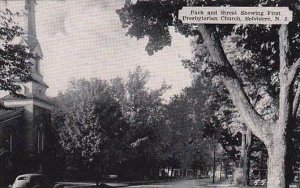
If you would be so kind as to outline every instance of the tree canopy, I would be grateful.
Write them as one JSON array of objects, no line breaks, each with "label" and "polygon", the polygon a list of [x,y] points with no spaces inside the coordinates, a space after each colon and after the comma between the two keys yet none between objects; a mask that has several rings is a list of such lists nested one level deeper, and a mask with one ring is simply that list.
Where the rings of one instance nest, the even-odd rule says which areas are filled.
[{"label": "tree canopy", "polygon": [[127,140],[129,149],[127,154],[128,158],[127,164],[131,165],[127,168],[135,169],[133,173],[139,178],[144,178],[139,176],[144,176],[153,177],[157,175],[157,171],[163,158],[163,154],[161,148],[163,138],[162,136],[162,132],[164,128],[165,118],[165,111],[163,95],[165,91],[170,87],[164,83],[162,83],[161,87],[157,89],[150,89],[147,85],[150,74],[149,72],[144,70],[138,65],[134,70],[129,72],[127,81],[125,82],[119,78],[114,79],[111,81],[115,96],[121,104],[123,113],[126,120],[129,125]]},{"label": "tree canopy", "polygon": [[[295,127],[294,121],[298,109],[300,92],[295,92],[299,89],[298,82],[298,69],[300,64],[299,53],[299,22],[298,3],[294,1],[271,1],[267,0],[255,1],[204,1],[200,0],[190,1],[179,0],[175,1],[164,1],[154,0],[152,1],[138,1],[134,4],[127,0],[123,8],[117,10],[123,27],[128,29],[127,34],[138,38],[148,37],[149,41],[146,48],[150,55],[167,45],[171,45],[171,36],[168,28],[175,26],[175,30],[186,36],[193,36],[197,37],[195,50],[197,55],[194,62],[188,62],[188,66],[198,71],[206,70],[206,72],[218,77],[219,81],[224,85],[229,94],[231,100],[246,125],[266,146],[269,154],[268,179],[268,187],[288,187],[291,167],[287,160],[291,155],[290,143],[292,131]],[[178,18],[178,11],[184,6],[286,6],[294,11],[294,20],[287,25],[217,25],[193,24],[183,24]],[[270,105],[266,103],[260,106],[267,109],[272,108],[267,112],[272,114],[269,118],[265,117],[264,110],[257,109],[256,101],[265,100],[267,96],[271,98]]]},{"label": "tree canopy", "polygon": [[123,116],[120,105],[113,97],[111,88],[107,82],[97,79],[93,79],[89,81],[82,79],[80,80],[73,81],[67,91],[57,96],[55,100],[58,107],[57,111],[53,113],[54,123],[57,123],[60,135],[60,141],[65,151],[71,154],[69,160],[76,160],[77,164],[89,165],[91,170],[95,170],[102,175],[109,166],[122,161],[121,151],[125,146],[124,141],[122,141],[127,130],[127,124]]},{"label": "tree canopy", "polygon": [[64,149],[70,167],[74,169],[86,169],[84,165],[88,165],[91,170],[104,169],[103,174],[108,173],[116,173],[125,178],[140,178],[157,176],[159,165],[163,158],[163,154],[160,145],[162,145],[162,137],[161,130],[165,121],[164,107],[162,95],[168,86],[164,84],[158,89],[150,89],[147,85],[149,73],[138,66],[135,70],[129,72],[127,82],[120,78],[116,78],[109,81],[97,79],[86,80],[82,79],[72,81],[67,91],[58,95],[54,100],[56,107],[52,114],[52,121],[59,127],[60,137],[60,141]]},{"label": "tree canopy", "polygon": [[5,10],[0,10],[0,90],[8,91],[12,94],[17,94],[17,90],[21,88],[16,82],[17,80],[25,82],[30,78],[30,74],[31,66],[30,59],[32,55],[29,50],[25,45],[21,44],[14,44],[14,38],[21,37],[22,33],[22,29],[14,20],[15,17],[19,17],[21,15],[18,13],[13,13],[7,9]]}]

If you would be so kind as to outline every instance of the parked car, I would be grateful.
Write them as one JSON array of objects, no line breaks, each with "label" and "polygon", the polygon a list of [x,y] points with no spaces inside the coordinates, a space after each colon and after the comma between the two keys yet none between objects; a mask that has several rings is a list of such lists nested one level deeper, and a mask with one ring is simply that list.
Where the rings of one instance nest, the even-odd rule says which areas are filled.
[{"label": "parked car", "polygon": [[255,180],[254,183],[255,186],[265,185],[267,181],[265,180],[267,179],[260,179],[262,180],[258,179],[260,180]]},{"label": "parked car", "polygon": [[53,184],[42,174],[22,174],[24,175],[19,175],[15,180],[12,186],[9,187],[13,188],[52,188],[53,186]]}]

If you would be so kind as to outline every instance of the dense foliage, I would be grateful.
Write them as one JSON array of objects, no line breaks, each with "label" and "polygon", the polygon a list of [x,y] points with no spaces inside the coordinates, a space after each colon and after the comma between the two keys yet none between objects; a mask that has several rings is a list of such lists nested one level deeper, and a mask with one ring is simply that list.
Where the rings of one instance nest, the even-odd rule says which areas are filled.
[{"label": "dense foliage", "polygon": [[[102,175],[108,167],[120,162],[122,159],[119,151],[124,147],[122,139],[126,133],[127,129],[127,124],[122,114],[121,108],[118,102],[113,98],[110,86],[104,81],[94,79],[90,81],[84,80],[78,80],[71,83],[69,89],[64,93],[56,97],[56,102],[60,110],[55,113],[53,118],[55,123],[58,125],[60,134],[60,140],[64,150],[71,155],[67,155],[69,162],[75,162],[79,165],[85,165],[90,166],[89,169],[93,171],[94,170]],[[72,161],[73,159],[77,161]]]},{"label": "dense foliage", "polygon": [[[127,0],[123,8],[117,10],[123,27],[128,29],[128,35],[138,38],[148,37],[149,41],[145,49],[151,56],[156,50],[161,50],[164,46],[171,45],[172,38],[169,31],[170,27],[175,27],[176,31],[186,36],[193,36],[194,58],[185,61],[184,65],[193,72],[205,77],[213,78],[212,84],[216,85],[223,84],[230,93],[230,97],[246,125],[265,143],[269,153],[278,153],[274,148],[282,147],[281,165],[275,170],[278,165],[273,158],[269,156],[268,177],[270,186],[287,187],[290,176],[290,164],[285,159],[291,159],[290,139],[292,139],[292,131],[295,127],[296,118],[294,117],[297,111],[299,94],[295,89],[300,88],[298,79],[299,47],[299,4],[295,1],[271,1],[267,0],[249,1],[211,1],[193,0],[164,1],[155,0],[151,1],[138,1],[134,4]],[[294,11],[294,19],[288,26],[282,25],[209,25],[183,24],[178,18],[178,11],[184,6],[286,6]],[[284,102],[292,105],[284,106]],[[262,133],[261,129],[266,129],[265,133]],[[288,71],[284,72],[286,67]]]},{"label": "dense foliage", "polygon": [[[218,123],[213,121],[210,115],[216,110],[205,104],[211,102],[205,94],[214,92],[208,86],[195,80],[193,86],[172,97],[170,102],[166,103],[161,95],[170,87],[164,83],[159,89],[152,90],[146,86],[150,75],[147,71],[143,71],[139,66],[133,71],[129,73],[127,82],[120,78],[113,79],[109,82],[97,79],[87,80],[76,80],[71,82],[68,90],[54,98],[56,107],[52,115],[52,122],[59,127],[61,145],[65,153],[69,177],[78,178],[84,178],[87,174],[92,173],[96,170],[103,174],[118,174],[120,178],[133,179],[158,178],[161,169],[175,169],[185,171],[192,168],[196,173],[199,169],[202,175],[207,175],[213,164],[212,148],[214,147],[213,137],[221,142],[223,147],[232,150],[238,140],[229,136],[229,127],[221,129]],[[196,97],[199,95],[203,96],[203,98]],[[237,153],[232,152],[233,157]]]},{"label": "dense foliage", "polygon": [[32,56],[27,46],[23,44],[19,44],[14,42],[15,38],[20,38],[22,34],[22,29],[14,20],[15,17],[19,17],[21,15],[18,13],[13,13],[7,9],[5,10],[0,10],[0,89],[11,93],[16,95],[17,90],[20,88],[16,82],[18,80],[23,81],[27,81],[30,77],[30,72],[31,66],[30,59]]},{"label": "dense foliage", "polygon": [[77,176],[85,176],[84,172],[89,171],[92,173],[96,170],[102,174],[118,174],[122,177],[127,178],[140,178],[157,176],[160,161],[162,160],[160,147],[162,136],[161,138],[160,129],[163,125],[164,119],[164,109],[162,95],[168,87],[163,84],[161,88],[156,90],[150,90],[146,85],[149,77],[149,73],[142,70],[141,67],[137,67],[135,71],[129,73],[128,80],[126,83],[120,78],[116,78],[108,82],[99,79],[85,80],[76,80],[70,83],[68,90],[54,98],[57,108],[53,111],[52,120],[59,128],[60,136],[60,141],[65,153],[67,165],[70,170],[67,174],[77,173],[80,169],[84,171]]}]

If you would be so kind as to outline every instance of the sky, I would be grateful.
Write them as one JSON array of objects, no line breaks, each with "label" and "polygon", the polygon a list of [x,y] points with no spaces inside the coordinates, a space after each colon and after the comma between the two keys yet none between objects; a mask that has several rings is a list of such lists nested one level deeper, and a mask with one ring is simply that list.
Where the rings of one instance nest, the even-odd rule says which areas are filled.
[{"label": "sky", "polygon": [[[70,80],[74,79],[95,77],[107,80],[117,77],[126,78],[129,70],[133,70],[138,64],[149,71],[151,76],[149,80],[148,87],[154,89],[159,87],[163,81],[173,86],[165,95],[166,98],[181,91],[185,87],[190,85],[191,79],[191,73],[182,67],[181,59],[191,57],[191,51],[189,39],[184,37],[179,34],[172,32],[173,41],[171,47],[167,47],[150,57],[146,52],[145,47],[147,43],[147,38],[140,40],[125,35],[127,29],[123,29],[115,10],[122,7],[125,0],[37,0],[36,13],[37,35],[41,45],[44,56],[41,65],[41,71],[44,77],[45,82],[50,86],[46,94],[53,97],[60,91],[65,91]],[[14,11],[24,12],[24,0],[8,0],[7,6]],[[4,8],[4,4],[2,3],[0,8]]]}]

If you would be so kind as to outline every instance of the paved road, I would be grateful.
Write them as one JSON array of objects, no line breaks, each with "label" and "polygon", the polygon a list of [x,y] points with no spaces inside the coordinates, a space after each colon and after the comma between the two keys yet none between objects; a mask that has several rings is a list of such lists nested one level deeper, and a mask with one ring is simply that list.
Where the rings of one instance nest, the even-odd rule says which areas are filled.
[{"label": "paved road", "polygon": [[[64,185],[64,188],[77,188],[79,187],[82,188],[80,187],[84,188],[95,187],[96,185],[95,183],[79,182],[58,182],[58,184],[60,184]],[[126,187],[127,185],[128,184],[120,183],[106,183],[106,185],[108,185],[112,187]]]},{"label": "paved road", "polygon": [[205,188],[209,187],[213,188],[226,187],[233,187],[235,186],[231,186],[230,183],[227,183],[225,182],[221,184],[211,184],[211,179],[199,179],[195,180],[182,180],[170,182],[167,182],[158,184],[144,185],[129,186],[127,187],[136,188]]},{"label": "paved road", "polygon": [[[213,184],[211,183],[212,179],[197,179],[193,180],[181,180],[173,181],[169,182],[157,183],[142,185],[138,185],[126,186],[126,184],[118,183],[107,183],[107,185],[109,185],[113,187],[120,187],[139,188],[208,188],[206,187],[213,188],[217,188],[228,187],[232,188],[237,187],[230,185],[230,180],[226,181],[221,184]],[[76,188],[80,187],[84,188],[95,187],[95,183],[88,183],[72,182],[74,183],[69,182],[65,182],[62,184],[69,185],[64,187],[65,188]]]}]

